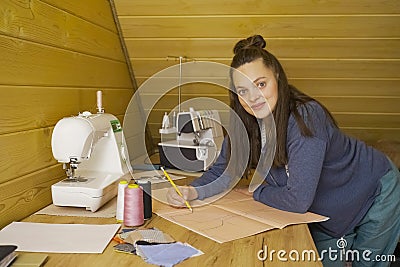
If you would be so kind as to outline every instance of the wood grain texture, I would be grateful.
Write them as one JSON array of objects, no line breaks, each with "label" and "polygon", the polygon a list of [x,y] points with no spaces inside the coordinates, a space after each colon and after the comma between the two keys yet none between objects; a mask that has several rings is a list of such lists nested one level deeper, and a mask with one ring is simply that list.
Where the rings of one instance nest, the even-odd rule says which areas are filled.
[{"label": "wood grain texture", "polygon": [[340,127],[346,127],[369,128],[381,128],[400,129],[399,124],[400,126],[400,117],[398,113],[358,113],[346,112],[340,113],[342,112],[337,112],[332,114],[337,121]]},{"label": "wood grain texture", "polygon": [[2,64],[0,64],[0,78],[2,84],[17,85],[74,86],[88,87],[89,86],[98,87],[131,88],[131,82],[126,64],[122,62],[99,58],[71,51],[50,47],[43,45],[0,35],[0,55],[2,59]]},{"label": "wood grain texture", "polygon": [[[0,21],[0,33],[21,39],[35,41],[40,39],[40,43],[61,48],[98,56],[106,57],[124,62],[124,56],[121,49],[121,45],[118,37],[118,33],[92,23],[72,14],[68,13],[63,10],[37,0],[27,1],[3,0],[0,5],[0,17],[3,17]],[[61,2],[57,5],[61,6]],[[107,21],[113,22],[111,19]]]},{"label": "wood grain texture", "polygon": [[0,184],[11,180],[48,167],[56,163],[52,155],[51,148],[51,140],[52,128],[41,128],[35,130],[20,132],[4,135],[0,135],[0,158],[2,159],[0,162],[0,173],[2,174],[0,178]]},{"label": "wood grain texture", "polygon": [[188,2],[178,0],[164,1],[152,1],[140,0],[136,1],[124,0],[114,0],[116,5],[118,14],[122,16],[131,15],[143,16],[160,15],[164,16],[195,15],[227,15],[250,14],[256,15],[261,14],[277,14],[281,15],[298,14],[306,15],[313,14],[379,14],[383,13],[396,14],[400,12],[400,5],[398,1],[394,0],[376,0],[362,0],[341,2],[333,1],[294,0],[278,1],[242,1],[222,0],[218,1],[208,0]]},{"label": "wood grain texture", "polygon": [[342,127],[343,131],[351,136],[370,143],[374,142],[378,140],[388,140],[398,142],[400,141],[400,130],[397,128],[365,128],[359,127],[361,128],[351,127]]},{"label": "wood grain texture", "polygon": [[[358,79],[362,78],[373,79],[400,79],[400,73],[396,70],[400,69],[400,60],[385,60],[355,59],[351,60],[341,59],[281,59],[280,61],[289,79],[297,79],[301,78],[306,79],[320,78],[331,79]],[[130,59],[134,69],[136,78],[147,79],[159,72],[169,67],[176,65],[175,61],[168,61],[165,59],[158,58],[156,59]],[[224,64],[229,66],[232,59],[203,59],[206,61]],[[187,67],[184,71],[189,71]]]},{"label": "wood grain texture", "polygon": [[30,130],[38,128],[44,128],[53,126],[59,120],[64,117],[78,114],[79,112],[86,111],[96,112],[96,91],[100,89],[103,93],[103,105],[108,113],[116,115],[124,115],[127,106],[133,94],[132,88],[122,89],[90,88],[41,87],[29,86],[0,86],[0,103],[2,114],[0,118],[0,135],[13,132]]},{"label": "wood grain texture", "polygon": [[[331,38],[274,38],[266,37],[267,44],[266,48],[272,53],[280,59],[287,58],[344,58],[351,59],[364,58],[383,59],[400,58],[400,52],[398,48],[400,45],[400,39],[361,39],[345,38],[341,39]],[[126,45],[130,53],[130,58],[164,58],[168,55],[184,55],[190,58],[233,58],[233,45],[242,38],[188,38],[184,37],[154,38],[133,38],[125,38]]]},{"label": "wood grain texture", "polygon": [[277,15],[258,15],[250,16],[244,14],[237,16],[176,16],[172,17],[156,16],[120,16],[119,19],[122,29],[125,38],[136,37],[145,38],[168,38],[172,37],[205,38],[237,38],[244,37],[256,34],[260,34],[266,37],[314,37],[356,38],[365,37],[391,37],[400,35],[400,29],[397,27],[399,20],[398,16],[363,15],[357,16],[329,15],[325,16],[309,16],[295,15],[291,16]]},{"label": "wood grain texture", "polygon": [[30,175],[22,176],[9,182],[0,184],[0,229],[13,221],[16,221],[28,216],[51,203],[51,195],[50,186],[55,183],[64,178],[65,174],[60,164],[57,164],[29,174]]},{"label": "wood grain texture", "polygon": [[75,1],[63,0],[40,0],[52,6],[63,10],[79,17],[86,21],[96,24],[113,32],[117,33],[115,22],[111,20],[112,14],[110,7],[110,2],[107,0],[85,0],[85,5],[83,5],[79,2]]},{"label": "wood grain texture", "polygon": [[351,96],[373,96],[380,97],[378,96],[398,97],[399,93],[400,79],[390,79],[369,77],[367,78],[331,79],[289,79],[289,82],[296,86],[300,90],[312,96],[340,96],[344,97]]}]

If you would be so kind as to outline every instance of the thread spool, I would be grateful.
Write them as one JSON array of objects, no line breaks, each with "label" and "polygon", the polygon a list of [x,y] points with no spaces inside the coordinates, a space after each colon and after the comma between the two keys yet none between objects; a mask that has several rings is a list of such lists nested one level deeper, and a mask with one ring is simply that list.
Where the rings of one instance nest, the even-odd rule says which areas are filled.
[{"label": "thread spool", "polygon": [[125,189],[128,185],[128,183],[126,180],[122,180],[119,182],[118,189],[117,202],[116,215],[116,219],[119,223],[123,222],[124,214],[124,197]]},{"label": "thread spool", "polygon": [[144,224],[144,218],[143,195],[143,190],[136,184],[130,184],[125,188],[124,201],[124,226],[138,226]]},{"label": "thread spool", "polygon": [[142,188],[143,192],[143,197],[144,215],[144,219],[150,219],[152,216],[152,203],[151,186],[151,182],[149,181],[137,181],[138,185]]}]

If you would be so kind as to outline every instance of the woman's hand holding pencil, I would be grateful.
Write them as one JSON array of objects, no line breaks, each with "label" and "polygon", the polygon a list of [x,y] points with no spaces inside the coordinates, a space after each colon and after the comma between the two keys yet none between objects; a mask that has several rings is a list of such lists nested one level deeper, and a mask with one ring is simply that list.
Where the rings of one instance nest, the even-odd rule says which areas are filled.
[{"label": "woman's hand holding pencil", "polygon": [[196,190],[194,187],[190,186],[176,186],[164,169],[162,169],[172,186],[173,187],[169,189],[167,193],[167,200],[170,205],[176,207],[186,207],[190,209],[192,212],[192,209],[189,203],[189,201],[196,199],[197,199],[198,195]]}]

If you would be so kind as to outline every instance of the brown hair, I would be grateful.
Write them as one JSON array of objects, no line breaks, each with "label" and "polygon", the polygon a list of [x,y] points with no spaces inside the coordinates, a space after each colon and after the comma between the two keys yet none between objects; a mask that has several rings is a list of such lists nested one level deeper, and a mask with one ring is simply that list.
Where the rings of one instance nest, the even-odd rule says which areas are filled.
[{"label": "brown hair", "polygon": [[[233,50],[234,54],[231,64],[231,68],[236,69],[243,65],[254,61],[258,59],[262,59],[265,66],[273,71],[277,80],[278,88],[278,97],[276,105],[273,111],[273,117],[275,121],[276,129],[276,150],[272,166],[277,167],[285,165],[288,161],[286,147],[286,142],[288,122],[290,114],[292,113],[300,129],[303,136],[312,137],[313,133],[307,126],[299,112],[298,107],[310,101],[315,101],[319,103],[322,107],[335,126],[337,125],[333,117],[324,106],[313,98],[305,94],[289,83],[286,75],[280,63],[277,58],[265,49],[266,43],[263,37],[259,35],[256,35],[240,41],[236,44]],[[231,155],[236,154],[239,164],[236,164],[235,171],[241,168],[245,168],[246,175],[250,169],[256,166],[260,157],[261,147],[261,141],[260,132],[257,119],[245,111],[240,102],[232,81],[232,69],[231,70],[231,89],[229,93],[230,101],[230,108],[238,115],[230,117],[230,133],[233,133],[228,138],[230,145],[230,149],[227,157],[231,159]],[[246,134],[250,142],[250,156],[247,160],[241,151],[244,151],[242,138],[244,133],[240,133],[236,123],[240,123],[238,116],[248,132]]]}]

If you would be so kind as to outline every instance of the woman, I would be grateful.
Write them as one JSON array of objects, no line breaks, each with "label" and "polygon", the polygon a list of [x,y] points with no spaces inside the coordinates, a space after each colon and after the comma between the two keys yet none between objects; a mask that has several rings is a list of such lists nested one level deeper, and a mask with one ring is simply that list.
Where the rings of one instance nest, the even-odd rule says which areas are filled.
[{"label": "woman", "polygon": [[[183,198],[187,200],[202,199],[223,191],[228,187],[228,175],[223,173],[232,155],[236,155],[234,167],[227,171],[231,175],[243,168],[247,170],[256,166],[266,149],[259,126],[262,120],[272,114],[276,125],[276,150],[271,169],[265,175],[265,183],[259,186],[253,193],[254,199],[270,206],[283,210],[301,213],[309,211],[329,217],[328,221],[310,225],[310,230],[320,254],[329,250],[338,250],[337,241],[343,237],[347,243],[346,250],[358,250],[361,256],[362,252],[369,250],[366,260],[362,257],[353,261],[353,266],[371,266],[377,262],[367,262],[369,257],[372,261],[376,255],[388,255],[392,254],[399,239],[400,229],[400,175],[398,170],[385,155],[361,142],[346,135],[339,130],[333,117],[321,103],[303,93],[288,83],[284,70],[278,60],[264,48],[266,44],[263,38],[258,35],[240,41],[235,45],[231,76],[233,88],[230,93],[231,106],[245,126],[250,142],[250,157],[241,159],[240,156],[245,148],[241,138],[234,137],[235,132],[225,140],[220,156],[214,165],[190,186],[182,187]],[[184,201],[171,189],[167,196],[169,203],[174,206],[184,206]],[[328,258],[326,253],[323,258],[324,266],[343,266],[343,262]],[[204,186],[220,179],[210,187]],[[386,267],[389,262],[379,262]],[[244,77],[247,76],[252,85]]]}]

